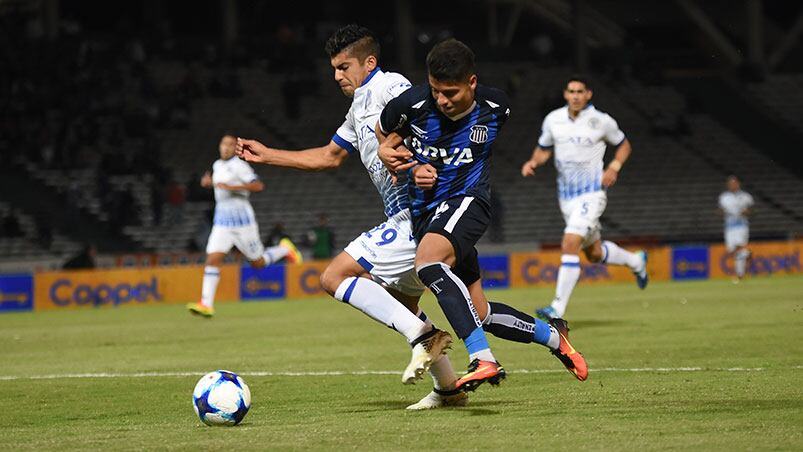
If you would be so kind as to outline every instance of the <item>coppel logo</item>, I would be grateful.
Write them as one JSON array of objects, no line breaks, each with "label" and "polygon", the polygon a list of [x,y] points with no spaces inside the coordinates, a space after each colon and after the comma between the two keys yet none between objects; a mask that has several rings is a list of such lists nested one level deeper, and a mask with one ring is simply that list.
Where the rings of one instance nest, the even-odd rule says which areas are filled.
[{"label": "coppel logo", "polygon": [[[537,259],[530,259],[523,263],[521,269],[521,273],[525,281],[530,284],[535,284],[541,282],[547,282],[552,283],[556,281],[560,265],[550,264],[543,264]],[[606,266],[601,264],[594,264],[590,265],[581,265],[581,279],[594,281],[599,280],[610,280],[611,278]]]},{"label": "coppel logo", "polygon": [[73,285],[73,282],[67,279],[61,279],[54,282],[49,291],[50,298],[53,304],[64,307],[71,305],[83,306],[92,305],[96,306],[109,305],[118,305],[134,301],[141,303],[152,301],[162,301],[163,298],[158,289],[158,281],[156,277],[152,277],[150,282],[142,282],[133,284],[125,283],[114,285],[100,283],[94,286],[86,284]]},{"label": "coppel logo", "polygon": [[[784,254],[756,254],[751,259],[749,267],[749,272],[754,275],[759,274],[771,274],[783,271],[791,273],[801,272],[801,267],[800,250],[794,250],[796,251]],[[735,273],[733,265],[733,261],[726,253],[720,259],[720,267],[724,273],[731,275]]]}]

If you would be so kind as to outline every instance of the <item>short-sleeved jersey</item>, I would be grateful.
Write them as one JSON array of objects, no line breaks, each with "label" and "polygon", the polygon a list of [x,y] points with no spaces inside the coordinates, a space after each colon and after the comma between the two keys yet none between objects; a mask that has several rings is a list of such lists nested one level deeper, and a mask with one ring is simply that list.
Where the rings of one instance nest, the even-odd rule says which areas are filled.
[{"label": "short-sleeved jersey", "polygon": [[490,192],[489,171],[491,148],[510,112],[507,95],[501,90],[479,85],[475,91],[475,104],[466,114],[454,120],[444,115],[437,107],[428,85],[414,86],[388,103],[381,115],[380,125],[384,133],[396,132],[409,140],[415,160],[422,164],[430,164],[437,169],[438,177],[433,189],[423,190],[410,183],[408,188],[413,216],[419,216],[434,209],[443,201],[458,196],[473,196],[489,204]]},{"label": "short-sleeved jersey", "polygon": [[384,72],[378,68],[371,72],[362,85],[355,90],[352,103],[344,122],[333,137],[332,140],[351,154],[359,152],[360,157],[372,181],[382,197],[386,214],[389,218],[402,210],[409,208],[409,203],[405,185],[401,184],[394,185],[390,174],[378,157],[378,143],[374,129],[384,107],[389,101],[410,88],[411,84],[403,75],[390,72]]},{"label": "short-sleeved jersey", "polygon": [[619,128],[615,120],[607,114],[596,109],[592,104],[588,104],[574,119],[570,118],[568,107],[557,109],[549,113],[544,119],[541,134],[538,140],[538,146],[547,150],[554,150],[554,160],[557,171],[558,194],[560,199],[571,199],[583,194],[602,190],[603,158],[607,143],[618,147],[625,139],[625,135]]},{"label": "short-sleeved jersey", "polygon": [[[214,194],[216,203],[214,217],[214,225],[232,227],[239,227],[248,225],[256,222],[254,212],[249,200],[250,192],[244,190],[238,191],[225,190],[215,187]],[[223,183],[229,185],[244,185],[258,180],[258,177],[249,164],[238,158],[234,157],[227,160],[218,160],[214,162],[212,176],[213,184]]]},{"label": "short-sleeved jersey", "polygon": [[754,205],[754,200],[752,196],[744,191],[740,190],[735,192],[727,191],[723,192],[719,197],[719,207],[724,211],[725,228],[748,226],[748,221],[747,217],[743,212]]}]

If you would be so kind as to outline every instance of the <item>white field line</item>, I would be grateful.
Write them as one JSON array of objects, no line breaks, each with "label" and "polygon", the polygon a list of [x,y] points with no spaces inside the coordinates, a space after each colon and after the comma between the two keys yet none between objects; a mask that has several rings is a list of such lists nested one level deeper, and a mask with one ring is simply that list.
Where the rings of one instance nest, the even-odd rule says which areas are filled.
[{"label": "white field line", "polygon": [[[29,380],[89,379],[110,378],[139,378],[162,377],[199,377],[207,372],[198,371],[194,372],[185,371],[183,372],[147,372],[125,373],[74,373],[19,376],[15,375],[0,375],[0,381]],[[602,372],[617,373],[672,373],[695,372],[762,372],[768,370],[803,370],[803,365],[789,367],[767,368],[759,367],[749,368],[741,367],[719,368],[691,367],[665,367],[623,368],[611,367],[590,369],[591,374]],[[400,371],[386,370],[367,370],[363,371],[310,371],[306,372],[260,371],[240,372],[239,375],[246,377],[294,377],[353,376],[400,375]],[[561,369],[518,369],[509,371],[513,374],[538,374],[561,373],[566,371]]]}]

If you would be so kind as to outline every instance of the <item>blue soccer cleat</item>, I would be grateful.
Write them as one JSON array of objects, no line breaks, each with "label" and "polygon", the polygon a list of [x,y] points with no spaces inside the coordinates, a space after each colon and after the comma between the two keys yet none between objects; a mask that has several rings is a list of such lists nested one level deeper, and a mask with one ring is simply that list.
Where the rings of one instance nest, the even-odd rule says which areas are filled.
[{"label": "blue soccer cleat", "polygon": [[559,318],[560,317],[552,306],[547,306],[536,310],[536,316],[541,319],[548,322],[553,319]]},{"label": "blue soccer cleat", "polygon": [[635,253],[642,259],[643,263],[642,269],[639,271],[635,271],[633,272],[636,278],[637,285],[641,290],[645,289],[648,284],[649,278],[647,269],[648,255],[646,251],[642,250]]}]

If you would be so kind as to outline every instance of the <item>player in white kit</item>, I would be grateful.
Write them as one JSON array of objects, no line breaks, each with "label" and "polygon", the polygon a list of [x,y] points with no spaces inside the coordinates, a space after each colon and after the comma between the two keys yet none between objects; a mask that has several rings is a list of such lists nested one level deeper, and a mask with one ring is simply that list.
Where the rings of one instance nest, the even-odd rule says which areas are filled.
[{"label": "player in white kit", "polygon": [[751,253],[747,246],[749,241],[749,228],[748,217],[754,204],[753,196],[741,189],[739,179],[734,175],[727,177],[726,186],[727,190],[719,196],[719,207],[724,219],[724,236],[726,249],[728,256],[733,258],[735,275],[733,281],[737,284],[745,275],[747,266]]},{"label": "player in white kit", "polygon": [[[569,298],[581,274],[579,253],[582,249],[590,262],[627,266],[633,271],[639,288],[644,289],[648,281],[646,252],[640,251],[635,253],[628,251],[609,241],[602,241],[600,218],[604,212],[607,202],[606,190],[616,182],[619,172],[631,153],[631,145],[612,117],[598,110],[590,103],[593,93],[587,81],[581,77],[571,77],[563,91],[567,105],[549,113],[544,120],[540,137],[531,158],[523,164],[521,172],[524,177],[532,176],[537,168],[545,164],[554,152],[560,206],[566,225],[561,246],[562,254],[557,280],[555,297],[551,305],[535,311],[541,318],[560,318],[564,317]],[[603,170],[603,158],[608,143],[616,148],[614,159]]]},{"label": "player in white kit", "polygon": [[[328,266],[321,278],[322,287],[331,295],[404,335],[413,347],[412,358],[402,377],[404,383],[413,383],[428,367],[435,384],[434,390],[419,402],[408,407],[414,410],[467,404],[467,395],[455,390],[457,377],[443,351],[452,340],[447,333],[437,330],[418,307],[418,301],[425,288],[418,279],[414,266],[417,243],[413,240],[407,185],[403,180],[394,186],[392,177],[377,156],[378,144],[373,130],[386,103],[409,88],[410,82],[400,74],[381,71],[377,65],[378,45],[368,30],[353,24],[339,29],[326,44],[337,81],[345,95],[354,99],[345,121],[327,145],[299,151],[291,151],[269,148],[254,140],[238,140],[238,153],[248,161],[311,171],[338,168],[349,155],[357,152],[383,200],[388,220],[366,232],[351,242]],[[477,282],[469,288],[473,297],[483,306],[477,308],[491,333],[508,339],[543,344],[560,343],[558,335],[546,324],[535,325],[532,317],[515,322],[513,316],[523,314],[499,303],[488,303],[482,294],[481,283]],[[499,308],[494,313],[490,312],[489,304]]]},{"label": "player in white kit", "polygon": [[204,175],[200,184],[206,188],[214,188],[215,206],[213,225],[206,248],[207,255],[202,286],[202,294],[199,302],[187,304],[187,307],[192,313],[210,318],[214,313],[214,299],[220,277],[220,268],[226,255],[235,246],[252,265],[259,268],[276,262],[285,257],[290,263],[301,262],[302,257],[290,239],[282,239],[279,245],[265,249],[261,241],[258,226],[253,209],[249,200],[250,193],[263,191],[264,186],[248,163],[235,157],[236,137],[224,134],[219,144],[220,159],[214,162],[212,172]]}]

